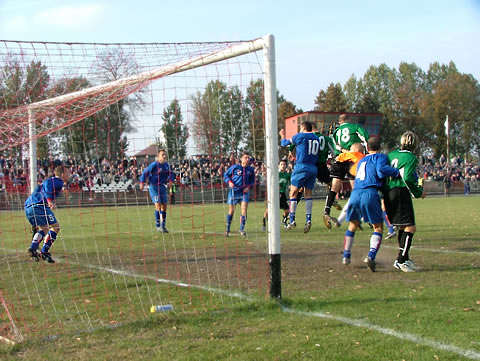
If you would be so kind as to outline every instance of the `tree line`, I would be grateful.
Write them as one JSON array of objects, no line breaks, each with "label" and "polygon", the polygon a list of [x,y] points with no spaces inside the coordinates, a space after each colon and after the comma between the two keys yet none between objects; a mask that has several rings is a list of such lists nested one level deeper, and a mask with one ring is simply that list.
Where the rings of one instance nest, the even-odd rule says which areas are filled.
[{"label": "tree line", "polygon": [[[420,140],[420,151],[438,156],[446,152],[446,137],[444,123],[448,114],[450,122],[450,149],[452,155],[480,156],[480,89],[478,81],[471,75],[460,73],[454,63],[445,64],[433,63],[426,72],[413,63],[401,63],[397,69],[386,65],[370,66],[362,77],[352,75],[344,84],[332,83],[325,89],[320,90],[314,101],[314,110],[331,112],[383,113],[381,136],[386,148],[391,149],[397,146],[400,135],[408,129],[418,133]],[[187,156],[188,137],[192,136],[198,153],[214,156],[236,154],[246,149],[262,159],[265,151],[263,92],[263,80],[257,79],[251,81],[244,94],[238,85],[228,85],[220,80],[211,80],[204,88],[191,95],[189,101],[190,123],[186,124],[184,111],[176,98],[163,109],[161,130],[166,144],[159,144],[167,149],[169,156],[179,158]],[[135,131],[135,115],[146,108],[145,94],[141,90],[68,127],[38,140],[38,156],[42,157],[55,153],[82,155],[86,158],[123,158],[129,146],[128,135]],[[39,61],[33,61],[23,68],[19,59],[13,56],[4,62],[0,79],[0,110],[28,104],[93,86],[91,81],[81,76],[67,77],[52,84],[48,68]],[[131,57],[111,52],[100,55],[95,66],[105,83],[134,74],[136,67]],[[304,112],[277,91],[278,113],[278,127],[283,129],[286,118]]]}]

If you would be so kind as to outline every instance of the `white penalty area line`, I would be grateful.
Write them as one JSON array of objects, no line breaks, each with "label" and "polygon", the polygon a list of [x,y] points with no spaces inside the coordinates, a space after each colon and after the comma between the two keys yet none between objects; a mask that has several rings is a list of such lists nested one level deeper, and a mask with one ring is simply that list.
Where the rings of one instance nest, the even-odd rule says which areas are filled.
[{"label": "white penalty area line", "polygon": [[[454,353],[473,360],[480,360],[480,352],[460,348],[456,346],[438,342],[421,337],[414,334],[400,332],[373,324],[362,320],[353,319],[320,312],[308,312],[296,310],[282,306],[282,311],[285,312],[303,316],[327,319],[353,326],[367,329],[389,336],[408,341],[435,349]],[[234,298],[238,298],[249,301],[254,301],[254,298],[243,294],[239,292],[233,292],[226,290],[219,289],[211,287],[190,284],[173,280],[159,278],[148,275],[144,275],[129,271],[121,270],[96,265],[67,261],[70,263],[88,268],[134,278],[147,279],[155,282],[174,285],[180,287],[197,289],[213,293],[222,294]],[[16,251],[3,248],[0,247],[2,250],[16,253]],[[65,260],[57,259],[61,263],[68,263]]]}]

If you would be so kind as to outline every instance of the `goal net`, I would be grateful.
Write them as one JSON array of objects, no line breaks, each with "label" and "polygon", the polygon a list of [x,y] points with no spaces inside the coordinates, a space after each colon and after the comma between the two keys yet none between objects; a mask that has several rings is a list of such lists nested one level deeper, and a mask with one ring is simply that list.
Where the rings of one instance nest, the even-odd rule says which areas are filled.
[{"label": "goal net", "polygon": [[[144,318],[165,317],[180,312],[193,313],[232,308],[252,300],[280,294],[279,284],[271,283],[272,274],[279,283],[279,259],[272,263],[272,255],[279,254],[278,233],[278,195],[266,199],[267,188],[273,187],[277,175],[276,100],[272,36],[249,41],[196,43],[100,44],[0,41],[0,236],[0,338],[20,342],[24,337],[49,336],[116,325]],[[51,177],[57,165],[65,165],[71,173],[53,211],[61,229],[50,251],[55,263],[33,261],[27,253],[35,233],[25,214],[24,203],[35,187]],[[248,152],[248,166],[253,168],[254,180],[250,188],[247,217],[241,217],[241,205],[236,205],[229,234],[225,237],[229,187],[225,180],[227,169],[240,162],[243,152]],[[157,202],[162,204],[158,212],[149,190],[149,168],[163,148],[171,171]],[[264,224],[263,216],[268,205],[272,221]]]}]

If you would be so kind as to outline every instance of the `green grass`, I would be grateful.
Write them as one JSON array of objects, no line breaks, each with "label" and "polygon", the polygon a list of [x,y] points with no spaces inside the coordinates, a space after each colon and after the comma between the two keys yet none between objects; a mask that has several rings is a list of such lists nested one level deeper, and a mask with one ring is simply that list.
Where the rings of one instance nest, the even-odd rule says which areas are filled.
[{"label": "green grass", "polygon": [[[260,231],[264,203],[251,204],[247,223],[248,239],[234,235],[226,239],[222,236],[225,208],[221,205],[174,207],[168,211],[168,227],[173,232],[165,236],[157,233],[152,226],[152,207],[68,209],[54,212],[62,225],[62,232],[52,252],[59,262],[54,265],[30,262],[25,253],[30,233],[22,212],[3,213],[1,218],[2,240],[0,251],[0,288],[25,340],[14,346],[0,344],[0,360],[71,360],[225,360],[457,360],[478,359],[480,354],[480,258],[478,197],[453,197],[416,200],[417,231],[410,255],[421,268],[420,272],[405,274],[392,268],[396,253],[396,240],[385,240],[378,256],[378,272],[372,273],[366,269],[363,259],[368,251],[369,228],[357,233],[350,267],[341,265],[344,228],[328,231],[321,220],[322,201],[314,203],[314,225],[310,233],[304,235],[301,228],[287,232],[282,229],[282,305],[271,301],[268,296],[268,260],[265,234]],[[0,306],[0,335],[12,336],[6,313]],[[176,312],[150,314],[150,305],[172,303]],[[156,278],[186,283],[194,287],[184,287],[174,283],[156,282]],[[303,205],[300,203],[297,219],[301,225]],[[232,228],[237,230],[239,218],[235,216]]]}]

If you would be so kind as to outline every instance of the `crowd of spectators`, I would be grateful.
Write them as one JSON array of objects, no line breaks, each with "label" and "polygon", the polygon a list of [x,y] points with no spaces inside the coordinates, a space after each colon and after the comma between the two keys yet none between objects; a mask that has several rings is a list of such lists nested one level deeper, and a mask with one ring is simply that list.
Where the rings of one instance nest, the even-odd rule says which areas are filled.
[{"label": "crowd of spectators", "polygon": [[[136,157],[132,156],[117,160],[101,159],[75,159],[71,157],[61,159],[52,157],[37,161],[37,180],[39,184],[46,178],[53,174],[53,169],[58,165],[63,164],[70,169],[71,175],[68,185],[69,191],[79,191],[85,189],[90,189],[95,185],[100,186],[129,181],[130,187],[138,187],[139,179],[142,172],[154,159],[147,156],[138,163]],[[222,186],[224,172],[236,162],[234,156],[212,159],[202,156],[196,156],[183,159],[169,161],[176,176],[176,185],[182,187],[207,187],[214,186],[218,187]],[[0,189],[22,193],[28,190],[29,179],[28,162],[21,163],[14,157],[6,158],[0,155]],[[266,171],[262,162],[252,159],[252,164],[255,168],[259,185],[264,183]]]},{"label": "crowd of spectators", "polygon": [[[72,191],[79,191],[83,189],[90,189],[95,185],[109,184],[129,181],[131,187],[136,187],[140,176],[143,171],[154,159],[147,156],[138,163],[135,156],[115,160],[103,159],[75,159],[71,157],[60,159],[52,157],[37,161],[37,179],[39,183],[52,174],[54,167],[60,164],[66,165],[71,170],[71,177],[67,187]],[[169,160],[172,168],[176,175],[176,185],[182,187],[221,187],[224,173],[236,161],[233,156],[212,159],[204,156],[195,156],[178,160]],[[461,182],[467,186],[480,181],[480,164],[466,161],[456,156],[447,165],[446,157],[442,155],[437,161],[432,157],[420,156],[419,171],[419,176],[424,179],[449,183]],[[8,157],[0,156],[0,190],[27,192],[28,188],[28,161],[21,161],[15,157]],[[263,161],[252,159],[253,164],[257,178],[257,184],[261,185],[265,183],[266,170]]]}]

